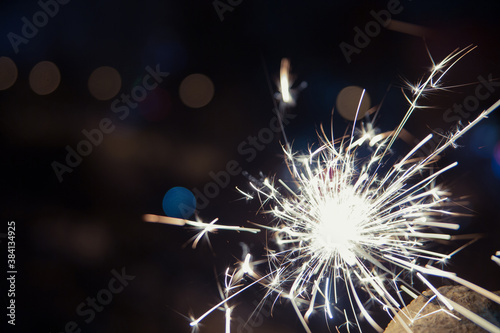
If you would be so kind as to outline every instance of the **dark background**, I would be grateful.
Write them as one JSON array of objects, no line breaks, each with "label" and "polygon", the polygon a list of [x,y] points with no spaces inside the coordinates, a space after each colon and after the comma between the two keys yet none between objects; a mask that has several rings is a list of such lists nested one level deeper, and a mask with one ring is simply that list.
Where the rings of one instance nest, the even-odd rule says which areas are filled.
[{"label": "dark background", "polygon": [[[7,221],[16,221],[17,313],[15,331],[24,332],[62,332],[68,320],[77,322],[82,332],[190,332],[188,314],[200,315],[219,300],[215,278],[242,256],[241,242],[245,242],[256,256],[264,256],[265,236],[222,232],[211,236],[213,251],[203,242],[196,250],[183,246],[194,233],[184,228],[143,223],[140,216],[145,213],[162,214],[162,197],[173,186],[202,189],[211,179],[208,173],[223,170],[229,160],[236,160],[249,174],[286,175],[278,136],[250,163],[236,150],[240,143],[269,125],[281,58],[289,57],[297,82],[306,81],[309,85],[299,96],[294,119],[285,131],[299,151],[314,143],[320,123],[329,124],[337,93],[348,84],[366,87],[374,106],[384,99],[377,125],[385,131],[395,128],[407,108],[400,89],[405,79],[415,83],[432,66],[426,47],[437,62],[455,49],[473,44],[479,47],[456,65],[445,78],[445,85],[463,85],[430,97],[424,102],[434,107],[417,111],[405,128],[417,138],[422,138],[434,129],[453,130],[456,124],[443,121],[443,112],[473,93],[479,76],[500,78],[499,15],[500,5],[495,1],[402,1],[403,10],[393,18],[433,30],[426,39],[384,29],[348,64],[338,45],[343,41],[353,45],[354,29],[371,21],[370,11],[386,9],[388,1],[244,1],[219,17],[211,1],[93,1],[73,0],[59,8],[59,12],[26,44],[21,44],[16,54],[6,36],[10,32],[20,33],[23,15],[30,19],[41,7],[34,1],[3,1],[0,5],[0,56],[9,57],[17,66],[18,76],[14,86],[0,92],[0,125],[2,166],[1,207],[2,234],[7,232]],[[459,141],[459,148],[447,150],[439,166],[458,161],[460,166],[438,178],[452,190],[454,197],[467,196],[471,217],[458,219],[464,233],[487,233],[487,237],[456,255],[446,268],[490,290],[500,290],[500,268],[489,259],[499,248],[500,169],[494,157],[500,162],[500,133],[498,113],[493,115]],[[96,67],[111,66],[121,74],[121,93],[128,93],[145,76],[145,67],[158,65],[170,74],[153,94],[122,122],[111,110],[112,99],[101,102],[90,95],[87,85],[89,76]],[[234,186],[248,190],[248,179],[239,174],[198,214],[207,222],[218,216],[222,224],[244,225],[248,220],[269,224],[268,217],[256,214],[260,203],[243,201]],[[51,166],[52,161],[64,161],[67,145],[74,147],[83,139],[82,130],[96,128],[102,118],[110,118],[117,128],[60,183]],[[136,278],[88,324],[76,312],[76,306],[107,286],[114,270],[124,269]],[[208,105],[197,109],[186,107],[179,97],[179,84],[191,73],[203,73],[212,80],[216,92]],[[59,66],[62,81],[53,93],[41,96],[31,91],[28,79],[32,66],[45,59]],[[288,303],[277,307],[274,315],[252,329],[256,332],[303,332],[299,322]],[[258,286],[236,300],[235,318],[247,318],[264,292]],[[223,332],[223,314],[219,310],[204,321],[202,332]],[[341,136],[352,123],[334,115],[334,134]],[[322,313],[315,315],[312,326],[316,332],[328,332]],[[497,90],[464,123],[500,98]],[[457,242],[440,248],[447,253],[464,243]],[[6,241],[2,239],[2,268],[6,259]],[[402,143],[397,143],[402,153],[412,147]],[[381,318],[381,326],[387,323],[383,312]],[[447,282],[433,279],[437,286]],[[238,333],[239,321],[232,329]],[[332,325],[343,324],[341,318]]]}]

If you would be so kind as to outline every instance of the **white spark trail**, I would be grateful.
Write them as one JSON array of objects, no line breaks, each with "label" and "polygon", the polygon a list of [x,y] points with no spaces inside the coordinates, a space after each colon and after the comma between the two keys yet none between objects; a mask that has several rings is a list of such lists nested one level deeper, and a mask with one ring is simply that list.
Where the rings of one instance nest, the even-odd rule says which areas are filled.
[{"label": "white spark trail", "polygon": [[500,267],[500,251],[497,251],[496,254],[491,256],[492,261],[493,261],[499,265]]},{"label": "white spark trail", "polygon": [[[271,216],[273,222],[268,225],[256,225],[273,236],[266,241],[268,270],[264,276],[257,272],[258,262],[253,262],[249,253],[232,272],[226,270],[226,290],[222,296],[222,301],[191,322],[191,326],[195,326],[208,315],[223,306],[226,318],[226,333],[230,333],[230,320],[233,309],[228,302],[257,283],[266,289],[266,298],[275,295],[289,300],[306,332],[311,333],[308,323],[319,309],[331,320],[335,320],[332,309],[343,311],[348,332],[350,323],[345,309],[339,309],[345,295],[354,314],[355,322],[360,329],[358,312],[376,331],[383,330],[370,314],[370,306],[379,305],[409,333],[412,329],[396,314],[401,313],[413,322],[422,317],[420,313],[412,317],[400,310],[404,305],[401,290],[416,299],[418,292],[404,277],[416,276],[435,293],[436,297],[447,307],[438,311],[451,314],[452,308],[488,331],[499,332],[497,327],[440,294],[424,275],[441,276],[462,285],[500,304],[500,296],[433,265],[446,263],[454,254],[478,239],[481,235],[451,236],[442,230],[459,230],[459,224],[448,221],[451,217],[465,215],[453,210],[454,204],[446,190],[440,185],[436,185],[439,177],[459,163],[455,162],[438,169],[435,164],[443,152],[500,106],[500,99],[466,125],[445,138],[432,152],[423,157],[417,157],[417,152],[434,137],[430,133],[401,158],[388,166],[393,145],[413,112],[422,106],[419,101],[430,91],[441,90],[442,77],[463,57],[476,47],[469,46],[461,50],[456,50],[440,62],[434,65],[427,77],[411,87],[413,97],[405,96],[410,105],[398,127],[393,131],[378,134],[367,117],[357,126],[353,125],[351,135],[338,140],[329,139],[323,130],[319,138],[321,145],[303,156],[294,152],[284,133],[283,149],[287,166],[293,181],[269,178],[250,182],[251,194],[238,189],[247,199],[259,198],[264,213]],[[193,248],[206,233],[221,230],[230,230],[257,233],[260,229],[215,224],[216,219],[209,223],[149,215],[144,216],[145,221],[192,227],[201,231],[194,237]],[[295,102],[290,92],[289,61],[285,59],[281,62],[280,79],[281,102],[277,113],[278,119]],[[463,238],[473,240],[450,253],[436,252],[430,245],[437,240],[457,240]],[[364,90],[356,111],[355,124],[365,91]],[[491,259],[500,265],[499,251]],[[247,286],[244,277],[253,280]]]},{"label": "white spark trail", "polygon": [[454,310],[458,312],[468,319],[470,320],[487,331],[493,333],[500,333],[500,328],[488,321],[471,311],[459,304],[443,296],[442,297],[453,306]]}]

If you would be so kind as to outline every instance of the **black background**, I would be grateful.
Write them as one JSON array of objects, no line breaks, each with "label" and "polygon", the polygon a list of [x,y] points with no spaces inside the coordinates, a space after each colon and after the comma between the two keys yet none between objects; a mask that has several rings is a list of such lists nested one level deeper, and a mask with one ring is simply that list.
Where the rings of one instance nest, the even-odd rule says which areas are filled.
[{"label": "black background", "polygon": [[[164,193],[173,186],[202,189],[211,179],[208,172],[224,170],[227,161],[236,160],[249,174],[282,175],[286,173],[278,136],[251,163],[238,153],[237,145],[269,124],[281,58],[289,57],[297,82],[306,81],[309,85],[299,96],[294,119],[285,131],[299,151],[314,143],[320,123],[328,124],[338,91],[350,84],[366,88],[375,106],[385,98],[377,125],[384,130],[395,128],[407,108],[400,89],[405,79],[415,83],[431,66],[427,48],[437,62],[455,49],[473,44],[479,47],[456,65],[446,77],[445,85],[464,85],[430,97],[425,102],[434,107],[417,111],[405,128],[419,139],[435,129],[452,130],[456,124],[443,121],[444,111],[474,92],[479,75],[500,78],[499,7],[496,1],[401,1],[402,11],[393,18],[433,29],[426,39],[384,29],[348,64],[338,45],[343,41],[353,45],[354,29],[371,21],[370,11],[385,9],[388,1],[243,1],[219,18],[211,1],[95,1],[70,0],[16,55],[6,36],[10,32],[20,33],[23,15],[29,18],[40,9],[35,1],[3,1],[0,5],[0,56],[10,56],[20,71],[15,85],[0,93],[0,122],[2,174],[0,232],[6,233],[8,220],[17,221],[17,332],[62,332],[67,321],[76,321],[83,332],[190,332],[188,313],[199,315],[219,301],[214,270],[219,274],[241,257],[243,241],[257,257],[264,255],[265,235],[256,236],[227,232],[211,235],[213,251],[203,242],[196,250],[183,246],[193,234],[187,229],[142,223],[143,213],[163,214],[161,204]],[[484,126],[459,141],[460,147],[448,150],[438,165],[459,161],[458,167],[439,178],[458,197],[467,196],[472,217],[459,219],[463,233],[485,232],[488,236],[457,255],[446,268],[491,290],[498,290],[500,268],[488,258],[499,250],[500,180],[492,171],[493,147],[500,139],[497,115],[491,115]],[[87,88],[88,75],[99,66],[113,66],[122,76],[121,92],[129,92],[145,74],[145,67],[158,65],[170,74],[160,86],[169,97],[159,105],[140,106],[122,123],[110,110],[111,101],[94,100]],[[244,225],[249,220],[268,224],[268,217],[256,214],[259,202],[244,202],[234,186],[248,190],[248,180],[239,174],[198,214],[207,222],[218,216],[222,224]],[[65,145],[75,146],[83,137],[80,131],[97,127],[101,118],[110,117],[118,127],[60,183],[50,163],[65,160]],[[112,269],[122,270],[136,277],[89,325],[74,311],[78,305],[108,285]],[[216,90],[213,100],[204,108],[192,109],[182,104],[178,92],[181,81],[191,73],[203,73],[212,79]],[[41,60],[54,61],[61,73],[61,84],[54,93],[41,97],[31,90],[28,81],[30,69]],[[254,332],[303,332],[299,322],[288,303],[277,306],[274,317],[266,317]],[[247,318],[264,292],[258,286],[236,300],[235,317]],[[217,311],[204,322],[201,332],[223,332],[223,314]],[[335,114],[334,134],[340,136],[352,124]],[[316,332],[328,332],[322,313],[315,315],[312,325]],[[480,107],[490,106],[500,95],[496,90]],[[385,326],[387,317],[377,309],[375,314]],[[458,242],[440,249],[448,252],[462,244]],[[396,146],[404,151],[410,148],[403,143]],[[148,116],[148,112],[157,112],[156,120]],[[433,279],[437,286],[447,282]]]}]

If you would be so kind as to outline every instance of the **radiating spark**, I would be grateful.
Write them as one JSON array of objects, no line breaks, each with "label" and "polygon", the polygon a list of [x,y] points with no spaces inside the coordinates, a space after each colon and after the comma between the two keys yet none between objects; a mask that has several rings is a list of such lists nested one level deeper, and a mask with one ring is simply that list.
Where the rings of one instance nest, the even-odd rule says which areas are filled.
[{"label": "radiating spark", "polygon": [[[284,134],[284,149],[286,163],[293,179],[291,183],[270,178],[250,182],[251,194],[238,189],[248,199],[258,198],[273,220],[272,225],[258,225],[273,235],[266,243],[269,270],[264,275],[257,272],[258,262],[253,262],[249,252],[235,270],[226,269],[226,286],[222,301],[190,323],[195,326],[213,311],[224,305],[226,316],[226,333],[228,333],[232,308],[227,305],[234,297],[254,285],[259,284],[267,289],[265,298],[273,295],[289,300],[306,332],[312,332],[307,323],[319,308],[329,317],[333,318],[332,305],[338,310],[339,293],[344,290],[353,313],[359,313],[377,331],[383,330],[370,314],[367,304],[378,304],[408,332],[412,329],[397,314],[405,305],[400,290],[416,299],[418,292],[400,274],[416,276],[429,287],[446,307],[440,310],[450,314],[453,308],[485,329],[494,331],[498,328],[459,307],[441,294],[423,275],[432,275],[450,279],[500,304],[500,297],[456,275],[433,266],[444,263],[460,250],[478,239],[480,235],[451,236],[440,230],[457,230],[460,225],[447,221],[452,217],[462,215],[452,210],[454,203],[450,200],[448,191],[436,183],[439,176],[456,166],[456,162],[437,170],[435,164],[441,153],[500,106],[499,100],[469,123],[448,136],[431,152],[423,157],[416,156],[419,149],[432,138],[431,133],[391,166],[386,165],[390,157],[392,147],[412,113],[421,106],[421,99],[428,93],[441,89],[442,77],[464,56],[475,48],[469,47],[462,50],[456,50],[439,63],[434,63],[429,75],[410,87],[413,95],[405,96],[410,105],[400,124],[394,131],[378,134],[369,120],[354,126],[350,136],[336,141],[330,138],[322,131],[319,147],[302,156],[294,152]],[[146,215],[144,220],[182,226],[191,226],[200,230],[193,243],[193,247],[209,232],[222,229],[256,233],[260,229],[215,225],[216,220],[206,223]],[[278,114],[282,114],[293,100],[289,92],[289,60],[283,59],[280,72],[280,89],[282,102]],[[451,253],[434,252],[428,245],[435,240],[462,239],[472,240]],[[350,322],[344,307],[346,322],[359,327],[358,315]],[[401,312],[413,322],[421,318],[420,312],[415,316]],[[245,286],[244,276],[249,277],[254,281]],[[365,149],[371,153],[366,157],[360,157]],[[492,255],[492,260],[500,264],[500,259]]]},{"label": "radiating spark", "polygon": [[334,318],[330,308],[330,298],[329,296],[330,288],[329,278],[326,279],[325,288],[325,299],[326,311],[330,319]]},{"label": "radiating spark", "polygon": [[227,306],[225,314],[226,324],[225,331],[226,333],[230,333],[231,318],[232,308],[228,307]]},{"label": "radiating spark", "polygon": [[420,274],[420,272],[417,272],[417,276],[428,286],[430,290],[432,290],[437,297],[444,303],[447,308],[451,311],[453,310],[453,306],[448,301],[431,283]]},{"label": "radiating spark", "polygon": [[[434,65],[430,73],[424,82],[412,87],[414,98],[412,99],[405,95],[406,98],[410,105],[403,119],[397,129],[395,134],[387,146],[385,153],[391,148],[393,143],[399,135],[400,132],[413,112],[418,108],[422,108],[422,106],[417,104],[421,97],[425,96],[425,92],[432,91],[440,86],[439,84],[443,76],[462,58],[467,54],[476,48],[476,47],[469,46],[461,50],[456,50],[439,63]],[[430,57],[433,63],[432,57]]]},{"label": "radiating spark", "polygon": [[256,233],[260,232],[260,229],[251,228],[234,226],[218,225],[214,224],[219,220],[217,218],[208,223],[200,221],[195,221],[152,214],[145,214],[142,219],[147,222],[168,224],[178,226],[191,226],[196,228],[194,229],[199,229],[200,231],[197,235],[193,237],[193,243],[192,247],[195,248],[203,236],[205,236],[210,232],[215,232],[218,230],[222,230],[243,231],[252,233]]}]

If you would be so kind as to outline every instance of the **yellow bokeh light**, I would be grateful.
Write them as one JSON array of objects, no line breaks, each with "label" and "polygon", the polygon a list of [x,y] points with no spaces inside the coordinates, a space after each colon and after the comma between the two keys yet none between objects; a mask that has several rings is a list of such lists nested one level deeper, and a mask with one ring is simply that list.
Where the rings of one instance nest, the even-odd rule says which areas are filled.
[{"label": "yellow bokeh light", "polygon": [[[358,108],[359,106],[359,110],[357,119],[363,118],[370,107],[371,103],[370,97],[366,90],[363,95],[363,88],[356,86],[349,86],[342,89],[338,95],[336,102],[337,110],[343,118],[352,121],[355,119]],[[363,98],[360,105],[361,96]]]},{"label": "yellow bokeh light", "polygon": [[61,79],[60,72],[58,68],[53,62],[47,61],[41,61],[33,67],[29,75],[29,83],[32,90],[36,93],[40,95],[46,95],[51,93],[55,91],[58,87],[60,83]]},{"label": "yellow bokeh light", "polygon": [[13,61],[8,57],[2,56],[4,57],[0,57],[0,90],[5,90],[11,87],[16,81],[18,76],[18,72],[17,67]]},{"label": "yellow bokeh light", "polygon": [[88,81],[88,87],[89,91],[93,97],[97,99],[102,101],[111,99],[117,95],[121,88],[121,82],[122,84],[121,76],[116,69],[108,66],[101,66],[94,70],[91,74]]},{"label": "yellow bokeh light", "polygon": [[186,106],[193,108],[200,108],[206,106],[212,99],[214,95],[214,85],[211,79],[205,75],[201,74],[191,74],[184,79],[181,83],[179,90],[179,94],[182,101]]}]

